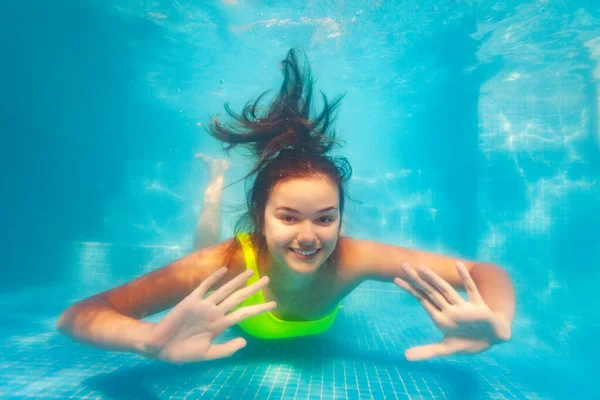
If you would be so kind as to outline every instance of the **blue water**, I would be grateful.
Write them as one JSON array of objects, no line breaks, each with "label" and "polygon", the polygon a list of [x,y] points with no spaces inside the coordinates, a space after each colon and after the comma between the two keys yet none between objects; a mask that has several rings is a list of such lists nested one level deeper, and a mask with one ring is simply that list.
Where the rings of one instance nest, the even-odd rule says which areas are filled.
[{"label": "blue water", "polygon": [[[600,11],[595,1],[260,1],[42,1],[0,2],[0,88],[2,267],[0,287],[0,398],[172,399],[213,398],[274,399],[389,398],[412,399],[597,399],[599,302],[594,296],[600,272],[600,103]],[[219,157],[218,144],[202,131],[212,115],[222,115],[225,101],[238,111],[245,101],[281,84],[278,62],[292,46],[303,46],[318,78],[316,86],[330,96],[346,93],[336,125],[346,145],[342,150],[354,167],[346,224],[348,235],[495,263],[509,270],[516,286],[518,305],[511,341],[482,354],[408,363],[402,355],[408,347],[440,339],[436,329],[416,303],[392,284],[366,283],[349,296],[333,328],[321,337],[277,343],[252,342],[231,359],[181,366],[159,363],[128,354],[108,353],[74,343],[54,332],[55,319],[68,304],[152,270],[188,253],[208,174],[193,154],[200,151]],[[242,183],[224,191],[223,235],[231,235],[235,207],[243,200]],[[242,156],[232,154],[228,183],[243,177],[249,166]],[[223,339],[240,333],[232,329]]]}]

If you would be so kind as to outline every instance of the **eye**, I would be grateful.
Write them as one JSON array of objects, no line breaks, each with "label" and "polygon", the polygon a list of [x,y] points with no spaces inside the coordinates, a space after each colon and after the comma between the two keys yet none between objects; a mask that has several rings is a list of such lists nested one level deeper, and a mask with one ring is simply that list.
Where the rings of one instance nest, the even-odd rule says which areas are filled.
[{"label": "eye", "polygon": [[288,223],[296,221],[295,220],[295,218],[291,216],[282,216],[281,218],[284,222],[288,222]]},{"label": "eye", "polygon": [[334,221],[335,220],[331,217],[327,216],[323,217],[321,217],[319,218],[319,222],[324,223],[330,223]]}]

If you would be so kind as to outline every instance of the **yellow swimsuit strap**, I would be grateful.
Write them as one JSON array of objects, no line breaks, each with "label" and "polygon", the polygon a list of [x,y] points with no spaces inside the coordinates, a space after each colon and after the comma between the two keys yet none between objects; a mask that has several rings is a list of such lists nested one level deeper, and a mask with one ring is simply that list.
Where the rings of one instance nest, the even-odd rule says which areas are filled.
[{"label": "yellow swimsuit strap", "polygon": [[[279,319],[269,312],[245,319],[238,324],[247,333],[260,338],[269,339],[285,338],[318,334],[327,330],[334,321],[341,306],[341,303],[331,314],[321,319],[309,321],[287,321]],[[239,233],[237,237],[242,247],[247,268],[254,271],[254,275],[247,281],[249,285],[259,280],[260,278],[252,244],[249,233]],[[242,306],[261,304],[265,302],[262,290],[257,292],[245,300],[241,305]]]}]

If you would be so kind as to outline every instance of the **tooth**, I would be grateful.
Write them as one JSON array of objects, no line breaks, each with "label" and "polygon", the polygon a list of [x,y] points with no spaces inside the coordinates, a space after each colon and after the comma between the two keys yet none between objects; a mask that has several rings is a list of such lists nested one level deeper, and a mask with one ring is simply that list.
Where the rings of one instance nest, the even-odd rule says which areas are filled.
[{"label": "tooth", "polygon": [[319,249],[312,251],[305,251],[293,249],[290,249],[294,252],[303,255],[307,256],[315,254],[318,250]]}]

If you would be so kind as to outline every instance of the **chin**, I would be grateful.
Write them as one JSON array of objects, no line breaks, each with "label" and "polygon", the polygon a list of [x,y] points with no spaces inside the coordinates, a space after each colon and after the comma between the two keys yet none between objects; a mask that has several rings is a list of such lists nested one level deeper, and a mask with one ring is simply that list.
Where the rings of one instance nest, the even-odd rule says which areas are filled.
[{"label": "chin", "polygon": [[313,273],[319,269],[319,265],[307,265],[303,266],[303,265],[298,266],[297,264],[292,263],[288,263],[288,268],[298,274],[302,274],[309,275]]}]

